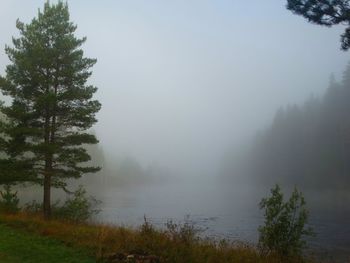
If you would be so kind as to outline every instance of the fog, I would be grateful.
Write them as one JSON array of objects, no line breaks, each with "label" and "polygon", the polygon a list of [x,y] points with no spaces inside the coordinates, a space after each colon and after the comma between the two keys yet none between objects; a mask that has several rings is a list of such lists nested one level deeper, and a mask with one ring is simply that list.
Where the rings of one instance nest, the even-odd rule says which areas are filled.
[{"label": "fog", "polygon": [[[97,117],[99,122],[92,128],[100,141],[99,147],[90,149],[95,163],[102,166],[101,176],[118,176],[118,181],[103,181],[102,186],[110,187],[96,190],[98,178],[87,177],[87,187],[105,201],[100,220],[139,223],[145,213],[155,222],[161,222],[165,218],[181,218],[186,214],[192,214],[195,220],[209,227],[213,235],[244,238],[251,241],[256,239],[256,228],[262,216],[258,214],[257,203],[271,185],[279,181],[280,177],[259,177],[261,170],[252,160],[261,161],[256,154],[263,154],[273,141],[278,109],[282,107],[288,112],[293,112],[293,104],[301,107],[301,117],[307,110],[302,107],[310,96],[322,101],[327,100],[330,77],[332,73],[339,82],[349,60],[349,54],[340,50],[340,36],[345,28],[341,26],[330,28],[312,25],[285,9],[285,1],[227,1],[184,1],[135,1],[92,1],[68,0],[71,18],[78,26],[77,33],[79,37],[87,36],[87,41],[83,46],[85,56],[98,59],[89,82],[99,88],[95,96],[103,106]],[[29,22],[43,6],[44,0],[1,0],[0,13],[0,75],[4,74],[5,68],[9,61],[4,51],[5,45],[11,45],[11,37],[19,35],[15,26],[17,17],[24,22]],[[348,237],[337,239],[336,222],[313,217],[316,226],[329,226],[321,228],[320,242],[345,245],[350,242]],[[323,188],[319,183],[315,189],[310,189],[310,178],[307,184],[300,178],[296,181],[281,180],[289,186],[299,184],[309,190],[306,194],[313,204],[320,202],[318,190]],[[327,192],[323,200],[328,200],[327,207],[337,207],[330,201],[333,197],[338,205],[346,199],[343,195],[345,186],[336,198]],[[238,187],[243,182],[253,182],[254,188]],[[247,171],[242,169],[242,162],[255,167]],[[344,215],[334,217],[342,220],[340,224],[345,228]],[[253,148],[256,140],[266,147]],[[159,187],[156,182],[170,182],[164,187]],[[151,174],[154,180],[149,184],[145,178]],[[228,184],[222,186],[219,182],[223,177]],[[282,139],[287,128],[279,134]],[[123,188],[127,180],[130,186]],[[283,164],[279,172],[285,171]]]},{"label": "fog", "polygon": [[[277,108],[286,104],[303,102],[310,94],[319,94],[326,90],[330,73],[341,74],[349,55],[339,50],[339,36],[343,28],[325,28],[309,24],[287,11],[283,1],[256,1],[243,2],[235,1],[177,1],[172,3],[161,1],[105,1],[98,3],[91,1],[69,1],[71,18],[78,26],[78,35],[89,38],[83,48],[87,56],[99,59],[90,82],[100,88],[96,96],[103,105],[98,117],[99,121],[95,129],[106,157],[112,164],[117,156],[132,156],[143,165],[157,164],[175,171],[172,175],[199,176],[217,174],[218,164],[224,153],[242,142],[251,138],[257,131],[270,123]],[[15,25],[16,18],[28,23],[36,14],[37,9],[42,7],[44,1],[18,1],[2,1],[0,13],[0,48],[4,50],[5,44],[11,44],[11,37],[18,34]],[[8,61],[4,51],[0,53],[0,71],[2,74]]]}]

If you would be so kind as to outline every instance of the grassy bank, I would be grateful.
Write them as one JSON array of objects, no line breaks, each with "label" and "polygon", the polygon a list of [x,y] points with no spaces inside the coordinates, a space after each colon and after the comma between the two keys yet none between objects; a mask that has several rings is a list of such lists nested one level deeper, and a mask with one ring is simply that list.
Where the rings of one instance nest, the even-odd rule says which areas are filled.
[{"label": "grassy bank", "polygon": [[[233,243],[224,241],[218,242],[197,238],[196,231],[190,224],[180,225],[169,223],[165,230],[156,230],[147,222],[138,228],[134,229],[116,226],[85,224],[73,224],[69,222],[55,220],[45,221],[38,215],[20,213],[18,214],[0,214],[0,220],[1,228],[9,231],[9,227],[15,231],[15,235],[22,233],[26,238],[21,239],[24,248],[27,243],[34,243],[30,240],[38,236],[42,236],[49,239],[42,239],[43,243],[38,242],[44,246],[46,244],[64,244],[72,249],[86,251],[96,262],[109,262],[108,258],[115,254],[124,255],[132,254],[145,255],[153,255],[157,257],[160,262],[179,263],[201,263],[206,262],[210,263],[253,262],[264,262],[268,263],[287,262],[273,255],[265,256],[260,256],[255,247],[240,243]],[[70,261],[66,260],[67,257],[73,260],[74,255],[69,256],[67,248],[67,252],[56,250],[52,257],[61,261],[7,261],[10,262],[89,262],[91,261]],[[0,252],[6,254],[5,249],[7,242],[16,242],[12,235],[5,235],[0,247]],[[31,249],[36,254],[40,250],[40,245]],[[301,259],[291,259],[290,262],[301,262]],[[53,238],[56,243],[51,243]],[[45,246],[41,250],[46,251]],[[116,262],[126,262],[124,261],[113,261]],[[50,253],[51,249],[46,252]]]},{"label": "grassy bank", "polygon": [[74,249],[67,247],[57,240],[50,238],[28,233],[8,227],[0,223],[0,262],[5,263],[29,263],[46,262],[59,263],[63,262],[70,263],[92,263],[96,261],[93,258],[89,257],[85,254]]}]

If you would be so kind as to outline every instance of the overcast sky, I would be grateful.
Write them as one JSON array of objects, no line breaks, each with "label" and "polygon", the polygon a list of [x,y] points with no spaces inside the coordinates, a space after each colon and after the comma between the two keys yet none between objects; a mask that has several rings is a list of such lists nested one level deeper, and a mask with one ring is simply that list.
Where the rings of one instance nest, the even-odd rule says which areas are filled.
[{"label": "overcast sky", "polygon": [[[97,96],[103,106],[95,129],[107,154],[111,155],[130,154],[144,164],[155,162],[172,168],[177,167],[196,169],[198,173],[215,163],[230,145],[235,145],[244,138],[251,136],[258,130],[268,125],[278,107],[290,103],[301,103],[312,94],[321,95],[327,87],[329,76],[332,72],[339,78],[349,58],[349,53],[340,51],[340,35],[344,29],[340,27],[327,28],[307,23],[303,18],[294,15],[285,9],[285,0],[262,0],[243,1],[231,0],[207,1],[203,0],[145,1],[126,0],[122,1],[97,1],[76,0],[68,1],[72,20],[78,25],[77,36],[87,36],[87,41],[83,48],[87,56],[99,59],[90,82],[99,88]],[[43,0],[1,0],[0,13],[0,74],[3,74],[8,60],[4,52],[5,44],[11,44],[11,37],[17,34],[15,23],[17,18],[24,22],[29,22],[43,6]]]}]

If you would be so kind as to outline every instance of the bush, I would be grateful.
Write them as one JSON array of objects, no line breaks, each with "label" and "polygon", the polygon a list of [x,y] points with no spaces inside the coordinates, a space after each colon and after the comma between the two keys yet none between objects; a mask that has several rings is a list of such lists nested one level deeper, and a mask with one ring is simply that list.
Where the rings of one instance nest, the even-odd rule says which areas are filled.
[{"label": "bush", "polygon": [[19,207],[18,206],[19,202],[19,198],[17,196],[17,190],[16,192],[12,192],[11,185],[4,185],[4,190],[2,191],[0,191],[1,198],[0,203],[0,210],[6,212],[14,213],[19,211]]},{"label": "bush", "polygon": [[306,203],[302,193],[295,188],[290,198],[287,202],[283,202],[283,194],[278,184],[271,191],[272,195],[268,198],[263,198],[260,204],[260,208],[264,210],[265,225],[259,227],[259,248],[263,254],[276,253],[283,257],[297,256],[301,256],[302,251],[306,246],[306,241],[302,238],[313,234],[312,228],[305,228],[308,221],[308,211],[306,208]]},{"label": "bush", "polygon": [[57,206],[53,207],[53,215],[58,218],[62,218],[70,220],[76,223],[84,222],[91,218],[94,215],[99,214],[100,210],[96,208],[101,202],[93,197],[88,197],[85,189],[80,185],[78,189],[74,192],[72,198],[68,198],[65,202],[61,207]]},{"label": "bush", "polygon": [[171,220],[167,221],[166,226],[166,232],[170,238],[174,241],[178,241],[182,243],[187,244],[195,242],[199,240],[199,234],[205,230],[195,226],[195,224],[191,221],[189,216],[187,215],[185,218],[183,223],[178,224],[176,223]]},{"label": "bush", "polygon": [[24,212],[33,213],[37,213],[42,212],[43,208],[43,204],[36,201],[37,200],[32,200],[32,201],[25,204],[24,205],[22,208],[22,209]]},{"label": "bush", "polygon": [[[72,193],[72,197],[67,199],[62,206],[60,200],[58,200],[54,203],[51,206],[53,217],[60,219],[66,219],[73,222],[78,223],[85,222],[89,219],[94,215],[98,214],[100,210],[95,208],[102,202],[92,197],[88,197],[85,189],[80,185],[77,190]],[[35,213],[42,212],[43,208],[43,204],[33,200],[33,201],[24,205],[23,210],[24,212]]]}]

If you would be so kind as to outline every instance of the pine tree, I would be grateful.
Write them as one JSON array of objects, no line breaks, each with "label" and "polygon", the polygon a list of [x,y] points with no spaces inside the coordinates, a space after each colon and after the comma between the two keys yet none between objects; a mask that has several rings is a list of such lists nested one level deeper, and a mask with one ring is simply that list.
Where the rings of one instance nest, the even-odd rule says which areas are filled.
[{"label": "pine tree", "polygon": [[348,50],[350,47],[350,5],[349,0],[287,0],[287,9],[291,10],[294,14],[300,15],[304,17],[310,22],[321,25],[330,27],[334,25],[343,24],[348,25],[344,32],[341,36],[341,48],[344,50]]},{"label": "pine tree", "polygon": [[43,203],[44,217],[49,218],[51,214],[51,187],[66,188],[66,178],[78,178],[85,173],[96,172],[101,168],[88,166],[83,163],[89,161],[90,157],[83,145],[99,143],[95,136],[87,131],[97,121],[95,115],[101,107],[100,103],[92,98],[97,88],[86,83],[92,73],[89,69],[96,63],[96,59],[85,58],[81,46],[87,38],[78,39],[73,35],[77,27],[70,21],[68,5],[60,1],[56,4],[52,4],[48,1],[29,24],[25,24],[17,20],[16,26],[20,34],[20,38],[13,38],[13,47],[6,46],[5,50],[11,62],[6,68],[6,76],[0,78],[0,89],[3,94],[12,98],[11,104],[7,106],[3,104],[1,110],[5,117],[5,121],[0,124],[0,150],[6,155],[0,161],[0,179],[3,183],[23,181],[41,184],[44,190]]}]

